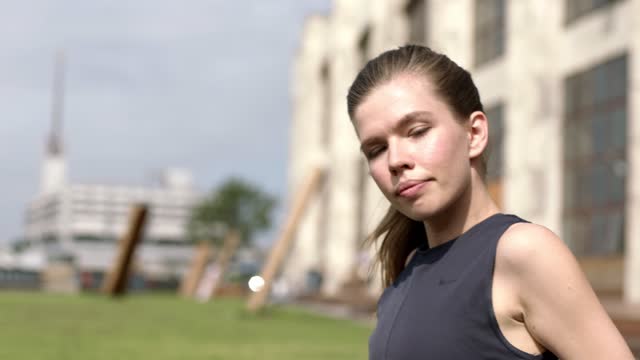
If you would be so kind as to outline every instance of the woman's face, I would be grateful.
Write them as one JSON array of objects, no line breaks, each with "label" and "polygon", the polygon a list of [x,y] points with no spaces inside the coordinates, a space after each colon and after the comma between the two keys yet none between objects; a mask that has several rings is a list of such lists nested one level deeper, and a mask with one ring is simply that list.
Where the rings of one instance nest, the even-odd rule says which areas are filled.
[{"label": "woman's face", "polygon": [[470,183],[471,173],[470,139],[472,135],[466,122],[459,121],[443,100],[436,95],[429,81],[419,76],[405,75],[398,75],[394,79],[375,88],[356,109],[353,121],[361,144],[361,148],[368,160],[370,174],[378,186],[393,206],[408,217],[419,221],[423,221],[449,208],[463,193]]}]

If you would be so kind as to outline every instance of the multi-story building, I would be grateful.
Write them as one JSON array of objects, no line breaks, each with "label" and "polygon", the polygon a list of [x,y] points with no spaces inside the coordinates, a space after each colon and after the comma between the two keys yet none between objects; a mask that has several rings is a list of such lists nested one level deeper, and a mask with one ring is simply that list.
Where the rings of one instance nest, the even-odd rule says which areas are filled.
[{"label": "multi-story building", "polygon": [[383,51],[408,43],[424,44],[442,52],[472,73],[490,121],[491,152],[488,181],[491,193],[505,211],[546,226],[561,236],[574,252],[598,293],[622,296],[629,302],[640,302],[640,223],[632,219],[640,219],[640,28],[640,0],[461,0],[439,1],[417,0],[335,0],[331,14],[312,16],[307,21],[296,58],[292,86],[293,109],[290,182],[295,189],[317,163],[329,164],[327,180],[304,216],[284,277],[301,288],[309,271],[322,271],[324,293],[335,294],[351,275],[361,254],[358,245],[379,220],[389,206],[367,175],[364,160],[346,110],[347,88],[367,59]]},{"label": "multi-story building", "polygon": [[41,251],[40,260],[43,264],[56,257],[71,257],[75,265],[82,271],[94,273],[104,273],[112,266],[116,252],[116,241],[126,232],[132,206],[137,203],[147,204],[150,210],[137,258],[138,270],[152,276],[177,276],[184,271],[192,255],[193,249],[186,239],[185,231],[191,208],[199,198],[199,194],[192,188],[188,174],[175,171],[166,173],[165,182],[155,186],[135,186],[92,184],[69,184],[60,186],[56,191],[40,194],[28,206],[26,217],[25,239]]}]

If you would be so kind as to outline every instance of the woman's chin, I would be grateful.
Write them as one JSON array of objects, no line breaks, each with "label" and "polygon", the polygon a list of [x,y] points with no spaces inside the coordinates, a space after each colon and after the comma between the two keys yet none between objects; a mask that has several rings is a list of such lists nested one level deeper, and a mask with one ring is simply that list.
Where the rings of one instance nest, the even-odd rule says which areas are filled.
[{"label": "woman's chin", "polygon": [[404,215],[415,221],[421,221],[423,222],[438,215],[442,211],[437,211],[439,210],[431,207],[413,207],[402,212]]}]

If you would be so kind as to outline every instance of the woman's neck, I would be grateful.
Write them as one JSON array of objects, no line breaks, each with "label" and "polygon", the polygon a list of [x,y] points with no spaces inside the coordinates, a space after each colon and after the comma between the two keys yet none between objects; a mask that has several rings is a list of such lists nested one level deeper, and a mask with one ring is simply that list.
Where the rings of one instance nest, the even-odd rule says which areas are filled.
[{"label": "woman's neck", "polygon": [[424,221],[428,242],[430,248],[440,245],[459,236],[478,223],[500,211],[498,207],[490,196],[485,185],[480,177],[474,171],[471,177],[471,184],[459,198],[449,207],[435,216]]}]

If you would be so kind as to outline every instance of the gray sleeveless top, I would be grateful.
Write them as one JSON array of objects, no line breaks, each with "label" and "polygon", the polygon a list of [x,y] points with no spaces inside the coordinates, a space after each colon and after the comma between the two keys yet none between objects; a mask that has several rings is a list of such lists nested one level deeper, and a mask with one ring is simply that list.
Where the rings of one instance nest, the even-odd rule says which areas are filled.
[{"label": "gray sleeveless top", "polygon": [[510,225],[525,221],[513,215],[497,214],[482,221],[457,238],[432,248],[425,244],[419,248],[409,263],[393,284],[384,290],[378,303],[378,318],[377,325],[369,340],[369,360],[396,360],[423,359],[446,360],[476,360],[529,359],[543,360],[558,359],[555,355],[549,352],[538,355],[529,354],[511,345],[500,331],[492,305],[492,283],[497,241]]}]

